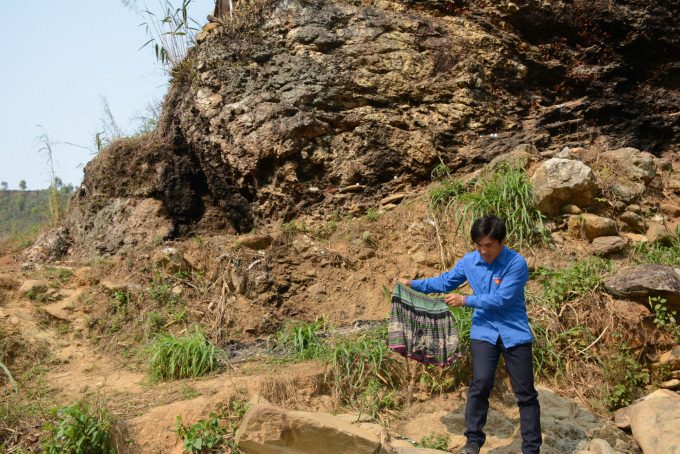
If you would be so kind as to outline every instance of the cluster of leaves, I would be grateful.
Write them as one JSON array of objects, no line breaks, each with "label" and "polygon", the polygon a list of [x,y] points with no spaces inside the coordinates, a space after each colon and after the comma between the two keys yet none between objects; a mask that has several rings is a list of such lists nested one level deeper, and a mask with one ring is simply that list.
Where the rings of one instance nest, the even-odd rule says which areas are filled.
[{"label": "cluster of leaves", "polygon": [[462,227],[467,230],[474,220],[485,215],[496,215],[504,220],[508,228],[508,236],[510,243],[520,246],[527,246],[546,239],[547,233],[543,225],[543,216],[536,207],[536,196],[528,174],[523,168],[502,163],[480,178],[473,179],[465,183],[455,179],[447,179],[430,192],[430,209],[436,213],[444,213],[457,221],[456,236]]},{"label": "cluster of leaves", "polygon": [[55,421],[48,421],[43,429],[52,435],[43,440],[43,447],[47,454],[114,454],[115,450],[113,441],[110,433],[112,421],[110,413],[106,410],[89,404],[85,401],[80,401],[71,406],[67,406],[54,410]]},{"label": "cluster of leaves", "polygon": [[177,337],[171,334],[160,334],[147,349],[151,355],[148,373],[151,382],[162,380],[189,378],[195,378],[215,370],[218,366],[217,359],[220,350],[207,339],[199,327],[194,327],[194,331],[182,337]]},{"label": "cluster of leaves", "polygon": [[225,448],[228,448],[230,454],[235,454],[240,452],[234,442],[234,436],[239,424],[250,405],[239,401],[233,401],[230,411],[223,410],[219,415],[211,412],[208,419],[202,419],[190,426],[183,424],[181,415],[177,415],[177,420],[175,426],[175,431],[179,439],[182,439],[185,452],[190,453],[226,453]]},{"label": "cluster of leaves", "polygon": [[327,354],[327,344],[319,337],[320,333],[325,331],[330,328],[328,321],[325,317],[321,317],[310,323],[299,321],[291,321],[286,323],[275,335],[269,336],[267,343],[268,349],[273,352],[281,354],[285,360],[302,360],[323,357]]}]

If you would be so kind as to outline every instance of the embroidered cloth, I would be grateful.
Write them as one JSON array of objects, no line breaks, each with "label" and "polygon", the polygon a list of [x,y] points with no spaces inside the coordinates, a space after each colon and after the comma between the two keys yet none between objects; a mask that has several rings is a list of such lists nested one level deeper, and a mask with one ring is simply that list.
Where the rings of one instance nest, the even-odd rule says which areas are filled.
[{"label": "embroidered cloth", "polygon": [[392,298],[387,341],[388,347],[404,356],[425,364],[432,364],[446,367],[462,357],[458,352],[459,346],[458,333],[454,325],[448,306],[444,301],[444,297],[433,298],[415,291],[397,281]]}]

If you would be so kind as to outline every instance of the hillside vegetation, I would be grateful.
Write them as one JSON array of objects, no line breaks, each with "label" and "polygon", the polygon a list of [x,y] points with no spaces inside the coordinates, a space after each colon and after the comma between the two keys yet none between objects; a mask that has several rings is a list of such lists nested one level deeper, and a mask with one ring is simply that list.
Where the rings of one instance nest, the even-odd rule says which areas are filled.
[{"label": "hillside vegetation", "polygon": [[[23,234],[42,225],[48,218],[48,211],[51,190],[47,189],[43,190],[0,190],[0,241],[5,240],[13,234]],[[69,184],[61,187],[59,190],[59,196],[61,204],[66,207],[74,192],[73,186]]]}]

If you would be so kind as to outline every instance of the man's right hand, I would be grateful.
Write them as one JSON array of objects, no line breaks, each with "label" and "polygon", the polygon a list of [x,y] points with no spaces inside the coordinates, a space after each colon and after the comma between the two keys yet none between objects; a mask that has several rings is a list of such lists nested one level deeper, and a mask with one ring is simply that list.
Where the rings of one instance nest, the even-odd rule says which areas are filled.
[{"label": "man's right hand", "polygon": [[400,282],[404,285],[410,288],[412,288],[411,280],[405,278],[395,277],[393,280],[392,285],[396,285],[398,283],[396,282]]}]

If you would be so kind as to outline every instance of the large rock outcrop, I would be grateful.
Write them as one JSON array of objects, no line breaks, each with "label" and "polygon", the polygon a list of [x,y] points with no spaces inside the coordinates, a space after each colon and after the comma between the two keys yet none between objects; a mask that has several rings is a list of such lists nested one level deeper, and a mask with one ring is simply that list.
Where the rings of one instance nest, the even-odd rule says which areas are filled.
[{"label": "large rock outcrop", "polygon": [[[453,171],[469,171],[525,142],[541,150],[595,135],[609,135],[611,144],[659,153],[680,138],[680,116],[647,115],[648,111],[669,112],[680,111],[680,97],[669,84],[677,71],[674,58],[680,53],[680,20],[667,6],[633,1],[573,3],[567,2],[409,2],[351,4],[291,1],[287,10],[279,7],[245,28],[216,28],[173,71],[174,78],[157,130],[149,136],[121,141],[101,152],[85,169],[85,178],[69,210],[66,224],[79,252],[107,255],[145,242],[208,230],[244,232],[273,220],[287,221],[312,210],[320,216],[351,213],[405,187],[428,180],[433,167],[443,161]],[[349,193],[342,188],[360,182],[361,191]]]}]

